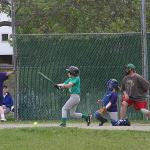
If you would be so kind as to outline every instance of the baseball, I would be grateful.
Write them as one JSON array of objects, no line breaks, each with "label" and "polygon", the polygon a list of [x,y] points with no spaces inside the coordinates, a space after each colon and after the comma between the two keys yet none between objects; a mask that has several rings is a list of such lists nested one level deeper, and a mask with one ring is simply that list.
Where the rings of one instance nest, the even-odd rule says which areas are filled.
[{"label": "baseball", "polygon": [[37,125],[39,123],[35,122],[34,121],[33,125]]}]

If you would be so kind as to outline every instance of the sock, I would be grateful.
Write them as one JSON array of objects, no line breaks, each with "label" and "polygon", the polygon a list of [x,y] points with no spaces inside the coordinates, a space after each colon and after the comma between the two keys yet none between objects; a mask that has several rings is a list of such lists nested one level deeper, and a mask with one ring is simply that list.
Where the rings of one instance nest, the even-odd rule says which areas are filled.
[{"label": "sock", "polygon": [[62,123],[65,124],[66,124],[66,122],[67,118],[62,118]]},{"label": "sock", "polygon": [[86,114],[82,114],[82,118],[86,119],[88,116]]},{"label": "sock", "polygon": [[5,119],[5,115],[3,114],[1,114],[1,119]]}]

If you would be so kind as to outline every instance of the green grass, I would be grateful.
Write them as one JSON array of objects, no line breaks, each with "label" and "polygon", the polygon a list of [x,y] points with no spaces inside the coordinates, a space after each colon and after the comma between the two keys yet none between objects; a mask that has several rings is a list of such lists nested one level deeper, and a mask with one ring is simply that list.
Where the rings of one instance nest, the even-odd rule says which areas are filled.
[{"label": "green grass", "polygon": [[150,147],[150,132],[125,131],[119,131],[97,130],[84,129],[72,128],[27,128],[25,129],[1,129],[0,132],[0,150],[99,150],[148,150]]}]

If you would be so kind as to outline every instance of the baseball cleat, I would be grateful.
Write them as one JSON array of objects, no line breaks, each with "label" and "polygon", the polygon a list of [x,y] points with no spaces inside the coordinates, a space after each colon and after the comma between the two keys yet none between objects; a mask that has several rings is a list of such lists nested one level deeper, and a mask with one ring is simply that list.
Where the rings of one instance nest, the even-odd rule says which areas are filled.
[{"label": "baseball cleat", "polygon": [[106,120],[108,119],[102,118],[100,124],[99,122],[99,126],[103,126],[104,123],[108,121]]},{"label": "baseball cleat", "polygon": [[86,119],[87,125],[88,127],[90,125],[91,121],[92,115],[88,115]]},{"label": "baseball cleat", "polygon": [[0,121],[2,122],[6,122],[6,119],[5,118],[1,118]]},{"label": "baseball cleat", "polygon": [[62,123],[58,126],[62,127],[66,127],[66,124]]},{"label": "baseball cleat", "polygon": [[103,122],[101,122],[100,121],[99,126],[103,126]]}]

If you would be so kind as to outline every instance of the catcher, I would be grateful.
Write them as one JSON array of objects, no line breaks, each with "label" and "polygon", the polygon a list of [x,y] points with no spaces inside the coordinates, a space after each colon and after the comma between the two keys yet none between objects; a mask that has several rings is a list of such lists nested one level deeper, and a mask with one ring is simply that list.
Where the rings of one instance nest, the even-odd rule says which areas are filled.
[{"label": "catcher", "polygon": [[98,103],[102,102],[102,108],[100,108],[100,109],[96,111],[94,115],[96,119],[100,122],[99,125],[99,126],[103,126],[103,125],[110,117],[111,121],[111,122],[119,120],[118,119],[118,112],[117,105],[118,93],[119,89],[120,89],[118,85],[118,81],[115,79],[110,79],[107,83],[107,88],[106,92],[103,97],[102,100],[98,100],[97,104]]}]

